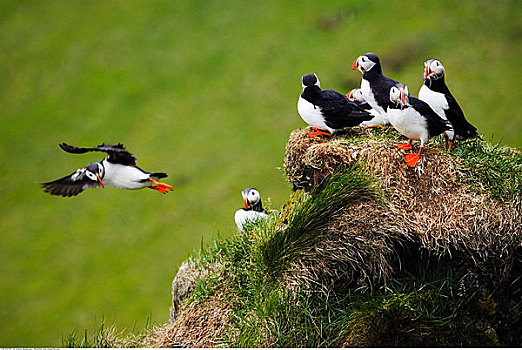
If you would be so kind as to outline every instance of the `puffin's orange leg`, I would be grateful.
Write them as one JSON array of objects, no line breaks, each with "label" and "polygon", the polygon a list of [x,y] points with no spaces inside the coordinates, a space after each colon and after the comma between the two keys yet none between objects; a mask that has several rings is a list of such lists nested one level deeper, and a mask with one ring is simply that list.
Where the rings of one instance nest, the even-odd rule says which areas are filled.
[{"label": "puffin's orange leg", "polygon": [[422,151],[422,147],[421,146],[418,153],[411,153],[407,154],[405,159],[406,163],[409,167],[415,167],[420,157],[421,151]]},{"label": "puffin's orange leg", "polygon": [[332,136],[333,136],[332,134],[324,131],[322,131],[315,127],[312,127],[313,132],[307,134],[307,137],[314,137],[319,135],[323,135],[331,137]]},{"label": "puffin's orange leg", "polygon": [[172,191],[173,189],[173,187],[167,184],[159,182],[151,177],[148,179],[156,185],[152,186],[151,186],[148,188],[156,190],[164,194],[168,192],[169,190]]},{"label": "puffin's orange leg", "polygon": [[397,144],[396,147],[403,150],[410,150],[412,147],[412,143],[411,145],[412,140],[410,138],[407,144]]}]

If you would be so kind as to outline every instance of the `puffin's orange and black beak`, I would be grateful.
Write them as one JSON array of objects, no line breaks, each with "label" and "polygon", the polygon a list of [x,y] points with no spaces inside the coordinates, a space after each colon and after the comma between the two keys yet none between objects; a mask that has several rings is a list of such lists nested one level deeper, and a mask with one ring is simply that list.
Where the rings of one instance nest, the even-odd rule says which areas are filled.
[{"label": "puffin's orange and black beak", "polygon": [[98,173],[97,175],[96,175],[99,182],[102,188],[104,188],[104,185],[102,181],[100,176],[99,175]]},{"label": "puffin's orange and black beak", "polygon": [[406,104],[405,98],[404,89],[401,88],[400,91],[400,97],[402,102],[402,106],[405,106]]},{"label": "puffin's orange and black beak", "polygon": [[250,207],[249,202],[245,197],[244,202],[244,207],[245,209],[249,209]]},{"label": "puffin's orange and black beak", "polygon": [[360,67],[359,61],[359,57],[356,59],[355,60],[352,65],[352,70],[358,70],[362,73],[364,73],[361,66]]},{"label": "puffin's orange and black beak", "polygon": [[429,79],[428,77],[431,72],[430,66],[428,63],[426,66],[424,77],[425,79]]}]

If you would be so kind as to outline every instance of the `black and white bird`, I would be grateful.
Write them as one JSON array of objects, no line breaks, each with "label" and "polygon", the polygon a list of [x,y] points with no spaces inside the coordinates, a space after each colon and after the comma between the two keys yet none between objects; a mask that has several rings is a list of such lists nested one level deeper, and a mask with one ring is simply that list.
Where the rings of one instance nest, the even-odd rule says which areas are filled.
[{"label": "black and white bird", "polygon": [[241,192],[243,199],[244,203],[244,207],[236,211],[234,217],[235,222],[239,230],[243,232],[243,227],[246,222],[255,222],[261,219],[269,218],[262,206],[261,198],[259,192],[254,188],[247,188]]},{"label": "black and white bird", "polygon": [[383,120],[388,120],[387,109],[389,101],[389,92],[391,87],[396,85],[398,82],[383,75],[379,57],[374,53],[367,53],[360,56],[352,63],[352,69],[360,71],[363,75],[361,82],[361,89],[362,95],[365,100],[376,112]]},{"label": "black and white bird", "polygon": [[410,153],[406,155],[406,164],[411,167],[415,167],[419,159],[424,145],[428,142],[429,138],[437,136],[450,129],[451,125],[448,121],[443,119],[434,112],[428,104],[416,98],[409,96],[407,86],[400,84],[391,87],[388,94],[389,98],[388,114],[389,120],[392,126],[403,135],[409,138],[408,144],[400,144],[396,145],[398,149],[408,150],[412,149],[412,139],[419,139],[421,143],[418,153]]},{"label": "black and white bird", "polygon": [[379,114],[375,109],[371,107],[363,97],[362,92],[360,88],[355,88],[357,89],[353,89],[346,95],[349,100],[354,103],[359,107],[367,111],[374,117],[370,120],[362,122],[359,126],[368,127],[372,127],[379,126],[383,127],[389,125],[389,123],[387,115],[383,117],[383,115]]},{"label": "black and white bird", "polygon": [[306,135],[309,137],[324,135],[331,136],[335,131],[359,125],[363,121],[372,119],[372,115],[366,111],[358,107],[344,95],[338,92],[331,90],[321,90],[320,83],[316,74],[313,73],[302,76],[302,85],[303,91],[299,98],[297,108],[302,119],[311,126],[314,131]]},{"label": "black and white bird", "polygon": [[466,120],[462,110],[445,83],[445,71],[444,67],[438,59],[429,59],[424,64],[424,74],[423,72],[424,83],[419,91],[419,99],[425,102],[442,118],[448,120],[451,124],[452,128],[444,133],[445,139],[445,146],[450,149],[455,138],[464,140],[472,138],[482,139],[477,133],[477,129]]},{"label": "black and white bird", "polygon": [[167,173],[151,173],[143,170],[136,166],[136,159],[131,153],[126,150],[122,144],[114,145],[107,145],[103,144],[99,146],[85,148],[72,146],[62,142],[59,147],[66,152],[78,154],[95,151],[108,153],[107,157],[101,161],[91,163],[85,167],[78,169],[73,173],[57,180],[40,184],[46,190],[44,191],[54,195],[58,195],[66,197],[75,196],[90,187],[114,187],[131,190],[135,189],[148,188],[156,190],[163,193],[173,189],[172,186],[159,182],[159,179],[167,177]]}]

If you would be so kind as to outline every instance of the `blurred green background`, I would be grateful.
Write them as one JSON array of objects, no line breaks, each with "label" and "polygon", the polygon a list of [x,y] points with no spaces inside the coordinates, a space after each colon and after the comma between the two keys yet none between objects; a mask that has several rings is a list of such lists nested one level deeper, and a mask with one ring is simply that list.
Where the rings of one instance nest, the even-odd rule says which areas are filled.
[{"label": "blurred green background", "polygon": [[[522,6],[520,1],[276,1],[51,1],[0,1],[0,37],[0,163],[1,192],[0,211],[0,346],[62,346],[62,336],[98,327],[102,318],[128,331],[144,328],[148,318],[155,324],[168,321],[171,282],[179,266],[194,250],[218,237],[234,233],[233,212],[242,206],[241,189],[258,187],[265,202],[278,210],[291,192],[281,170],[288,133],[305,125],[295,110],[303,73],[317,72],[323,87],[346,92],[360,84],[361,74],[350,69],[354,58],[369,51],[379,53],[385,74],[406,84],[415,97],[422,83],[423,61],[438,57],[446,67],[447,83],[470,121],[488,141],[518,147],[522,146],[521,79]],[[175,190],[165,196],[151,190],[127,191],[112,188],[89,190],[74,198],[53,197],[43,192],[37,183],[56,179],[105,156],[101,154],[70,155],[57,148],[60,141],[83,147],[122,142],[138,157],[138,165],[149,171],[166,171]]]}]

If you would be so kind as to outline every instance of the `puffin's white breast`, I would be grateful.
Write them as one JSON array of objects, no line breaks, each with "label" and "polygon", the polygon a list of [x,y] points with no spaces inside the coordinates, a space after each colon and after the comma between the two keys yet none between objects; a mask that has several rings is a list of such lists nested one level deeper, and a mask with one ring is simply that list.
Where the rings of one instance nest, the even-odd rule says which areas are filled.
[{"label": "puffin's white breast", "polygon": [[240,231],[243,231],[243,225],[247,222],[254,222],[261,219],[265,219],[269,216],[265,213],[252,210],[251,210],[240,209],[235,212],[234,219],[237,226]]},{"label": "puffin's white breast", "polygon": [[424,143],[428,141],[429,135],[427,127],[427,122],[425,118],[421,115],[412,107],[407,107],[402,110],[398,109],[388,109],[388,115],[390,123],[393,127],[403,135],[409,138],[414,139],[420,139]]},{"label": "puffin's white breast", "polygon": [[449,106],[445,97],[444,94],[429,89],[426,85],[422,85],[419,91],[419,99],[427,103],[433,110],[435,112],[443,119],[448,120],[445,114],[445,110],[449,109]]},{"label": "puffin's white breast", "polygon": [[137,168],[132,166],[127,166],[119,164],[115,164],[104,160],[103,163],[105,170],[105,174],[102,180],[105,186],[110,186],[125,189],[139,189],[150,186],[152,184],[148,181],[144,182],[139,182],[149,178],[149,174],[143,172]]},{"label": "puffin's white breast", "polygon": [[381,117],[386,119],[387,118],[387,114],[385,110],[377,104],[376,100],[372,91],[370,87],[370,85],[368,81],[364,79],[362,79],[361,84],[361,91],[363,96],[366,101],[373,109],[377,114],[381,115]]},{"label": "puffin's white breast", "polygon": [[297,108],[299,114],[304,121],[311,126],[324,130],[328,130],[331,134],[334,130],[327,126],[324,121],[324,117],[322,116],[320,107],[314,105],[306,100],[300,96],[298,102]]}]

